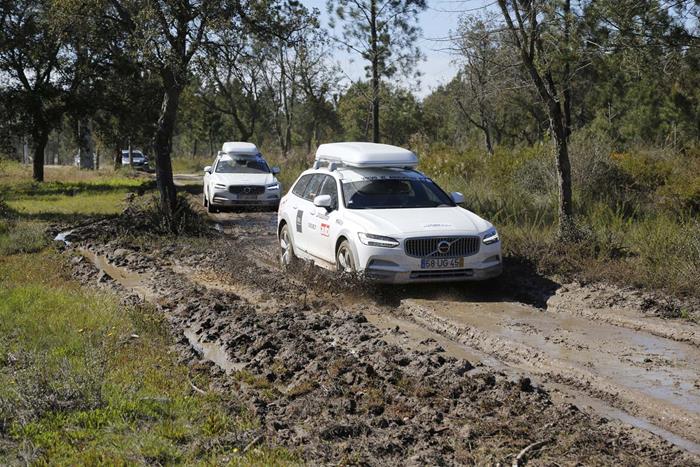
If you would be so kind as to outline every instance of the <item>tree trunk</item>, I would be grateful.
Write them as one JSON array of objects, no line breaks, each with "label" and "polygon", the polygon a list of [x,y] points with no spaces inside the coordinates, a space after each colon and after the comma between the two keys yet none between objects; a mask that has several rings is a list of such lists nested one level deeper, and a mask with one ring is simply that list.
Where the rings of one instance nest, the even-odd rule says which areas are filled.
[{"label": "tree trunk", "polygon": [[[562,83],[564,102],[562,103],[553,77],[551,68],[546,68],[541,72],[535,62],[535,52],[538,46],[537,37],[529,36],[523,23],[519,3],[514,3],[513,7],[518,21],[518,28],[514,24],[509,12],[506,0],[498,0],[501,11],[515,43],[520,51],[521,58],[547,110],[551,132],[555,142],[557,175],[559,190],[559,226],[558,233],[560,237],[567,240],[574,238],[577,234],[573,218],[573,213],[571,169],[568,153],[568,139],[570,132],[570,77],[568,73],[568,68]],[[536,21],[537,16],[535,12],[527,11],[530,21]],[[565,15],[568,15],[570,6],[569,0],[565,2]],[[568,24],[565,28],[565,41],[569,40]],[[533,30],[530,34],[537,34]]]},{"label": "tree trunk", "polygon": [[568,152],[568,129],[562,125],[558,125],[558,129],[553,128],[555,142],[557,162],[557,173],[559,192],[559,236],[567,238],[574,233],[573,224],[573,207],[572,194],[571,167]]},{"label": "tree trunk", "polygon": [[114,159],[114,170],[116,171],[121,169],[122,165],[122,157],[121,144],[119,144],[116,149]]},{"label": "tree trunk", "polygon": [[157,128],[155,139],[156,165],[156,178],[162,206],[167,214],[171,214],[175,209],[177,201],[176,191],[173,179],[171,156],[172,146],[172,136],[174,132],[181,89],[176,83],[173,82],[168,84],[163,97],[163,101]]},{"label": "tree trunk", "polygon": [[33,139],[34,147],[33,170],[33,179],[38,182],[44,182],[44,154],[46,146],[48,142],[49,130],[43,129],[34,134]]},{"label": "tree trunk", "polygon": [[128,143],[128,155],[129,167],[132,168],[133,166],[133,151],[130,138],[129,136]]},{"label": "tree trunk", "polygon": [[197,138],[195,138],[193,144],[192,153],[192,157],[193,159],[196,158],[198,142]]},{"label": "tree trunk", "polygon": [[91,131],[87,120],[81,119],[78,123],[78,133],[79,155],[79,165],[81,169],[87,169],[91,170],[94,169],[94,162],[91,144]]},{"label": "tree trunk", "polygon": [[377,4],[376,0],[371,0],[371,27],[372,70],[372,110],[373,132],[373,142],[380,143],[379,122],[379,92],[380,88],[379,77],[379,67],[377,25]]}]

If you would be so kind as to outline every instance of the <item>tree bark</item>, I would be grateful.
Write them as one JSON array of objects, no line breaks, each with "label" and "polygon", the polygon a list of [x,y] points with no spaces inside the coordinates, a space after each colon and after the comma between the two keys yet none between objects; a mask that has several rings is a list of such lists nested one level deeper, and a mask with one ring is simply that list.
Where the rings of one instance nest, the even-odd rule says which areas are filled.
[{"label": "tree bark", "polygon": [[91,144],[91,132],[87,120],[81,119],[78,124],[79,126],[78,132],[79,154],[79,165],[81,169],[87,169],[91,170],[94,169],[94,162]]},{"label": "tree bark", "polygon": [[33,167],[33,179],[38,182],[44,182],[44,154],[46,146],[48,142],[49,133],[49,129],[41,129],[33,135],[34,150]]},{"label": "tree bark", "polygon": [[373,142],[380,143],[379,112],[379,93],[380,89],[379,76],[379,66],[377,24],[377,0],[371,0],[370,18],[372,61],[372,110],[373,132]]},{"label": "tree bark", "polygon": [[156,166],[156,178],[162,206],[167,214],[173,214],[177,203],[176,191],[173,179],[171,156],[172,146],[172,136],[174,132],[181,89],[174,78],[166,86],[155,138]]},{"label": "tree bark", "polygon": [[114,169],[115,171],[121,169],[122,165],[122,155],[121,146],[122,145],[118,144],[115,151],[114,162]]}]

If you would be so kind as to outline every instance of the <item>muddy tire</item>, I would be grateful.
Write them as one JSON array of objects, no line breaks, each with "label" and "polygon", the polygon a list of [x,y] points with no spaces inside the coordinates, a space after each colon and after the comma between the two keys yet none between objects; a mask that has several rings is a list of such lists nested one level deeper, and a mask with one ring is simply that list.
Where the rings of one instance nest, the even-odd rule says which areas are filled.
[{"label": "muddy tire", "polygon": [[205,190],[203,193],[203,205],[206,209],[208,206],[209,205],[207,195]]},{"label": "muddy tire", "polygon": [[219,211],[220,210],[211,203],[212,202],[207,202],[207,209],[208,213],[218,213]]},{"label": "muddy tire", "polygon": [[296,262],[296,257],[291,239],[291,235],[288,224],[284,224],[279,235],[279,244],[280,248],[279,259],[281,267],[284,269],[288,268]]},{"label": "muddy tire", "polygon": [[352,273],[356,272],[356,267],[353,253],[349,243],[347,240],[343,240],[339,246],[336,253],[336,267],[339,272],[343,272]]}]

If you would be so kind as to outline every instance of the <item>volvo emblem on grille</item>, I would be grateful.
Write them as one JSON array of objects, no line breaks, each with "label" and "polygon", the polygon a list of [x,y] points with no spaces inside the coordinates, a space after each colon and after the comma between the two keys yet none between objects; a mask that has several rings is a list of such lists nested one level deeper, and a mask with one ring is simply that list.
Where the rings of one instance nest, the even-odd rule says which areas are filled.
[{"label": "volvo emblem on grille", "polygon": [[449,252],[450,248],[450,243],[447,241],[442,240],[444,241],[439,242],[437,246],[437,248],[438,252],[442,254],[446,254]]},{"label": "volvo emblem on grille", "polygon": [[251,192],[251,188],[249,187],[245,187],[243,191],[245,192],[243,193],[249,194]]}]

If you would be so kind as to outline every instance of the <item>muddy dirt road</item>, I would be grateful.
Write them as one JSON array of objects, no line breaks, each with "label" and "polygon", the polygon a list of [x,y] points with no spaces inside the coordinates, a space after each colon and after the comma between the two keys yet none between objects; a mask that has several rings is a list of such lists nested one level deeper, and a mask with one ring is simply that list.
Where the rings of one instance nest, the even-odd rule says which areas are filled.
[{"label": "muddy dirt road", "polygon": [[[583,287],[573,284],[562,286],[541,278],[532,282],[506,275],[501,286],[472,284],[426,285],[380,290],[378,298],[353,294],[339,299],[363,311],[370,322],[386,330],[399,330],[391,335],[391,340],[412,347],[429,338],[440,341],[450,354],[518,375],[528,375],[563,399],[598,413],[650,431],[696,454],[700,454],[700,329],[693,323],[662,319],[640,310],[641,299],[637,294],[608,287]],[[276,269],[275,213],[223,213],[212,216],[225,233],[238,239],[256,260],[261,274]],[[239,282],[236,290],[263,304],[255,287]],[[321,282],[311,286],[313,291],[307,290],[308,284],[300,284],[305,293],[315,296],[328,295]],[[396,334],[405,336],[403,341],[397,340]]]},{"label": "muddy dirt road", "polygon": [[[290,273],[277,267],[276,213],[250,212],[209,215],[221,234],[209,247],[169,246],[148,252],[120,241],[104,243],[90,241],[90,231],[76,234],[81,253],[102,271],[96,279],[116,282],[129,292],[159,305],[197,357],[210,361],[228,375],[250,374],[267,382],[243,385],[238,375],[235,390],[249,395],[256,412],[264,419],[269,440],[289,446],[305,445],[305,457],[324,463],[456,464],[512,462],[520,449],[532,445],[532,456],[544,463],[563,460],[597,463],[690,465],[700,463],[700,332],[694,323],[659,318],[648,295],[601,286],[562,285],[515,265],[495,283],[381,287],[345,279],[303,263]],[[79,269],[92,282],[96,273]]]}]

